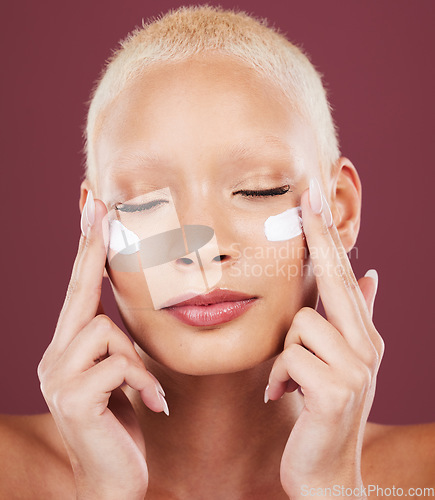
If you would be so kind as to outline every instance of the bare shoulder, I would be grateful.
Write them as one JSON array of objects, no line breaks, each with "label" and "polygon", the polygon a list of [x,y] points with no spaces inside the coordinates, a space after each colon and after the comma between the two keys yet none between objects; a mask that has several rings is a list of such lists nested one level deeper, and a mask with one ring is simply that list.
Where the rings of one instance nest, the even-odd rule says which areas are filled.
[{"label": "bare shoulder", "polygon": [[0,498],[17,499],[50,498],[75,498],[69,493],[74,491],[73,478],[66,451],[51,415],[47,414],[24,416],[0,415]]},{"label": "bare shoulder", "polygon": [[393,486],[405,488],[435,488],[435,423],[430,423],[411,425],[387,425],[368,423],[364,442],[362,462],[363,478],[365,483],[389,487]]}]

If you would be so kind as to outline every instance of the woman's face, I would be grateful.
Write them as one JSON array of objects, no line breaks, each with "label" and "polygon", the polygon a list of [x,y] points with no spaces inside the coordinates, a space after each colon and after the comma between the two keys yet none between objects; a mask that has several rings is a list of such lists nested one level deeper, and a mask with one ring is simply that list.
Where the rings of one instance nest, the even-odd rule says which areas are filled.
[{"label": "woman's face", "polygon": [[[209,57],[186,62],[156,65],[128,86],[104,112],[96,141],[97,182],[96,193],[113,213],[136,218],[137,233],[150,215],[156,217],[170,206],[170,224],[207,226],[214,230],[214,244],[202,256],[203,268],[212,272],[217,280],[208,290],[223,289],[240,292],[250,298],[238,315],[221,316],[225,321],[203,326],[189,324],[171,308],[154,308],[146,271],[122,272],[107,268],[121,315],[135,342],[153,359],[178,372],[197,375],[232,372],[250,368],[278,354],[295,313],[304,306],[316,307],[317,293],[314,277],[308,272],[309,262],[303,233],[286,241],[267,241],[264,230],[265,219],[299,205],[301,193],[307,187],[311,176],[320,176],[313,131],[292,108],[280,91],[243,64],[224,57]],[[157,281],[162,297],[171,295],[171,291],[194,274],[194,256],[173,262],[169,273],[149,269],[154,289]],[[142,197],[148,203],[149,213],[131,213],[114,210]],[[171,198],[149,203],[156,192]]]}]

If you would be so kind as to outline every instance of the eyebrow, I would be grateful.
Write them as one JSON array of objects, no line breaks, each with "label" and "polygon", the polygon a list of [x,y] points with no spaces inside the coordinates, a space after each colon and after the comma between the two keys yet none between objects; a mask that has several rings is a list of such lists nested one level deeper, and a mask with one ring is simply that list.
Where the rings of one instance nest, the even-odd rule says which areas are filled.
[{"label": "eyebrow", "polygon": [[241,161],[253,158],[260,155],[264,155],[272,152],[279,158],[288,161],[290,161],[292,157],[293,148],[280,137],[271,135],[260,136],[248,141],[244,141],[242,140],[237,143],[230,146],[226,145],[221,150],[221,159],[226,158],[232,161]]},{"label": "eyebrow", "polygon": [[[280,137],[271,135],[255,137],[249,140],[241,140],[234,144],[225,144],[219,150],[219,159],[222,163],[235,162],[239,162],[261,156],[266,156],[274,153],[275,159],[279,159],[290,163],[294,157],[294,148],[287,143]],[[147,151],[143,150],[124,150],[119,152],[111,162],[111,166],[114,171],[120,170],[127,166],[131,168],[154,168],[167,162],[157,154],[151,150]]]}]

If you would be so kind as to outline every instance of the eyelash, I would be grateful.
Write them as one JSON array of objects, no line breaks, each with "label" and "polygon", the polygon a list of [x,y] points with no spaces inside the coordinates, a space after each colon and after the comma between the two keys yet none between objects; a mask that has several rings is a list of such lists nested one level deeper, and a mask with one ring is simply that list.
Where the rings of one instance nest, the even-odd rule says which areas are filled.
[{"label": "eyelash", "polygon": [[[277,188],[272,188],[264,190],[240,190],[233,193],[233,195],[241,194],[245,197],[249,198],[258,197],[268,197],[284,195],[288,192],[292,192],[289,185],[285,185]],[[128,213],[132,213],[137,212],[150,210],[155,207],[168,202],[167,200],[155,200],[139,205],[133,205],[123,204],[115,206],[115,210]]]},{"label": "eyelash", "polygon": [[272,188],[264,190],[240,190],[233,193],[233,195],[240,194],[246,197],[267,197],[284,195],[288,192],[292,192],[289,185],[284,185],[286,186],[281,186],[277,188]]},{"label": "eyelash", "polygon": [[131,213],[145,211],[153,209],[155,207],[168,202],[167,200],[154,200],[143,204],[137,205],[135,205],[123,204],[115,206],[115,210],[121,211],[122,212]]}]

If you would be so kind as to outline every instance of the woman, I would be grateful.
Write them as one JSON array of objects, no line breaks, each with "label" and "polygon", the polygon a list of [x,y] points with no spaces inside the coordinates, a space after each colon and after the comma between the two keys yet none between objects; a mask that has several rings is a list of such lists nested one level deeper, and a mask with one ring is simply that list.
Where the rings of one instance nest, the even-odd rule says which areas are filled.
[{"label": "woman", "polygon": [[[7,470],[0,485],[2,498],[247,498],[275,499],[309,496],[382,496],[381,489],[400,488],[409,496],[412,488],[434,487],[434,425],[395,427],[367,423],[384,344],[372,321],[378,274],[372,270],[357,282],[346,254],[355,244],[360,224],[361,184],[353,163],[339,153],[337,138],[320,77],[303,54],[274,30],[246,15],[208,7],[178,9],[132,34],[112,58],[92,97],[87,124],[87,172],[81,188],[82,234],[70,283],[54,336],[37,370],[50,413],[21,420],[2,419],[2,454]],[[123,321],[135,344],[105,315],[99,298],[104,273],[109,276]],[[320,295],[327,318],[315,311]],[[180,240],[185,252],[175,251]]]}]

